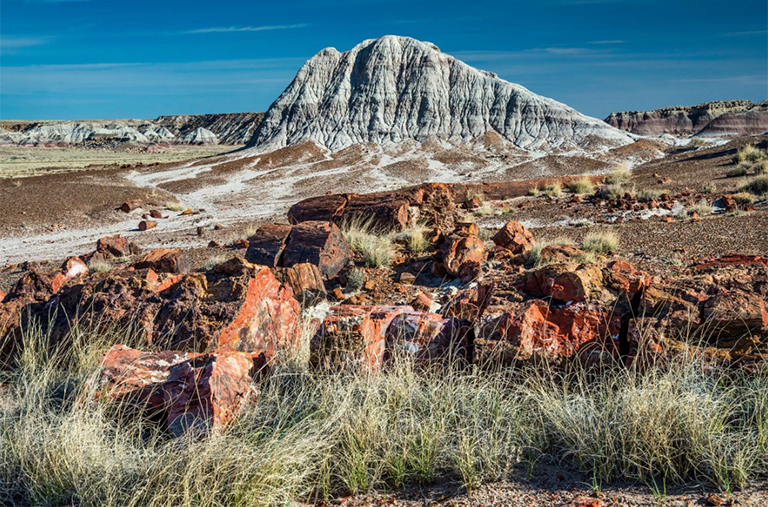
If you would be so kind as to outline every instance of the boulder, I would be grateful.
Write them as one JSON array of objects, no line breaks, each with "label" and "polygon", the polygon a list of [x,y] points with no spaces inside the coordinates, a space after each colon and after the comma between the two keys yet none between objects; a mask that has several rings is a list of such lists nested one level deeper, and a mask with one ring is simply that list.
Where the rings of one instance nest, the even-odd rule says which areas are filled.
[{"label": "boulder", "polygon": [[408,306],[367,306],[343,305],[331,308],[311,342],[311,363],[314,367],[336,369],[341,369],[349,367],[357,368],[361,367],[373,371],[379,370],[383,363],[387,337],[387,330],[391,322],[399,315],[405,312],[414,312],[413,308]]},{"label": "boulder", "polygon": [[590,264],[550,264],[527,273],[521,289],[530,295],[551,297],[557,300],[565,302],[569,301],[574,302],[585,301],[602,289],[602,273],[598,266]]},{"label": "boulder", "polygon": [[540,250],[540,264],[543,265],[557,263],[562,263],[573,262],[585,253],[582,250],[576,246],[564,244],[562,245],[549,245]]},{"label": "boulder", "polygon": [[340,229],[334,224],[326,222],[311,221],[298,224],[292,228],[282,255],[280,264],[285,267],[301,263],[310,263],[318,266],[325,279],[332,279],[352,260],[353,254]]},{"label": "boulder", "polygon": [[95,399],[103,402],[120,403],[127,414],[148,416],[160,421],[173,436],[191,435],[202,436],[213,430],[220,430],[233,421],[243,407],[256,393],[250,382],[262,372],[261,358],[248,353],[238,352],[221,352],[205,354],[193,354],[179,351],[143,352],[120,345],[114,345],[101,360],[102,367],[97,389],[94,394]]},{"label": "boulder", "polygon": [[348,196],[345,194],[336,194],[313,197],[303,200],[291,206],[288,212],[288,219],[291,224],[296,224],[307,221],[331,221],[340,216],[342,211],[348,202]]},{"label": "boulder", "polygon": [[440,361],[472,360],[471,356],[474,339],[474,328],[468,320],[446,317],[436,314],[418,311],[405,311],[393,318],[386,331],[386,348],[384,358],[385,362],[398,357],[410,358],[422,364],[428,364]]},{"label": "boulder", "polygon": [[535,243],[534,237],[523,225],[516,221],[510,219],[492,238],[493,242],[497,245],[508,250],[514,254],[522,254],[531,250]]},{"label": "boulder", "polygon": [[53,340],[64,339],[72,325],[81,325],[86,329],[130,326],[137,330],[147,345],[163,349],[199,352],[231,350],[262,354],[268,362],[280,351],[291,352],[298,346],[300,333],[299,319],[300,308],[290,288],[281,284],[269,268],[253,265],[242,259],[234,258],[208,272],[179,275],[157,273],[150,269],[132,269],[114,270],[106,275],[77,285],[69,285],[58,294],[55,301],[59,311],[47,324]]},{"label": "boulder", "polygon": [[489,361],[507,363],[519,360],[544,359],[557,361],[573,357],[590,343],[589,352],[606,353],[613,357],[618,357],[618,340],[621,329],[621,317],[607,312],[598,307],[580,304],[557,308],[550,308],[546,302],[541,300],[534,300],[516,310],[510,310],[497,318],[491,319],[484,323],[481,334],[475,342],[475,352],[477,360],[482,363]]},{"label": "boulder", "polygon": [[442,313],[447,316],[466,319],[472,322],[479,322],[489,304],[490,304],[494,290],[494,285],[492,281],[491,283],[479,283],[472,287],[467,288],[460,291],[445,304],[445,309]]},{"label": "boulder", "polygon": [[281,257],[287,240],[292,228],[290,225],[280,224],[265,224],[260,227],[252,237],[248,238],[249,245],[244,257],[250,262],[271,267],[276,267],[280,265]]},{"label": "boulder", "polygon": [[141,256],[133,265],[135,269],[144,269],[149,268],[156,272],[167,273],[186,273],[190,270],[189,261],[180,249],[172,249],[160,248],[151,251]]},{"label": "boulder", "polygon": [[326,299],[327,295],[323,280],[321,271],[317,265],[309,263],[299,263],[287,268],[278,269],[282,281],[291,288],[295,299],[300,302],[304,308],[313,306]]},{"label": "boulder", "polygon": [[482,263],[487,259],[487,251],[482,241],[479,237],[472,235],[463,236],[456,234],[452,234],[446,238],[440,248],[439,254],[442,261],[442,265],[448,274],[459,277],[464,281],[468,281],[475,278],[479,275]]},{"label": "boulder", "polygon": [[101,254],[107,259],[117,257],[126,257],[131,255],[140,254],[140,249],[126,238],[120,235],[116,235],[114,236],[107,236],[97,240],[96,251]]},{"label": "boulder", "polygon": [[763,299],[754,295],[736,292],[723,292],[708,298],[702,305],[702,314],[703,324],[714,333],[718,341],[730,338],[738,338],[746,335],[763,334],[768,328],[768,316]]}]

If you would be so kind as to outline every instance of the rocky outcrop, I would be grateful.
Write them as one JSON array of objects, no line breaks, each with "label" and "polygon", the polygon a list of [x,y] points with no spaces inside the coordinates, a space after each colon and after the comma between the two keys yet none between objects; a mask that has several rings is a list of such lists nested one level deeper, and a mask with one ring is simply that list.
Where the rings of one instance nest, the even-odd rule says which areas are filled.
[{"label": "rocky outcrop", "polygon": [[389,144],[409,140],[423,142],[432,137],[463,141],[479,138],[490,132],[497,134],[524,149],[543,149],[580,147],[591,150],[628,144],[633,138],[596,119],[585,116],[563,104],[535,94],[523,87],[503,80],[494,74],[476,69],[440,51],[435,45],[406,37],[386,36],[364,41],[343,54],[332,48],[323,49],[304,64],[290,85],[270,107],[249,145],[263,151],[310,141],[334,151],[359,143]]},{"label": "rocky outcrop", "polygon": [[620,129],[639,135],[656,136],[663,134],[686,136],[697,134],[705,136],[745,135],[760,134],[768,131],[768,101],[757,103],[746,100],[705,102],[695,106],[676,106],[648,111],[640,111],[613,113],[605,119],[606,123]]},{"label": "rocky outcrop", "polygon": [[263,118],[264,113],[231,113],[223,114],[159,116],[156,120],[120,120],[41,122],[30,121],[24,122],[0,122],[0,144],[39,145],[97,145],[124,143],[151,144],[211,144],[242,145],[251,139],[256,129]]}]

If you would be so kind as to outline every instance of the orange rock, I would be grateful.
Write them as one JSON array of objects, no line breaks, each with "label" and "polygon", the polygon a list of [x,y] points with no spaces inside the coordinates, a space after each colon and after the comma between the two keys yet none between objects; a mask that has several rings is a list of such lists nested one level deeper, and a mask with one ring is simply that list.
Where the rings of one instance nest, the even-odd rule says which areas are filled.
[{"label": "orange rock", "polygon": [[157,272],[174,273],[185,273],[189,271],[189,261],[180,249],[172,249],[160,248],[151,251],[145,254],[133,264],[133,268],[140,269],[150,268]]},{"label": "orange rock", "polygon": [[114,345],[101,360],[102,369],[94,396],[98,400],[122,403],[127,410],[132,406],[136,416],[148,415],[161,419],[171,435],[176,436],[187,434],[202,436],[213,430],[222,429],[234,420],[242,408],[255,394],[251,387],[251,380],[262,372],[261,356],[239,352],[220,352],[208,354],[198,354],[175,351],[148,353],[129,348],[123,345]]},{"label": "orange rock", "polygon": [[442,259],[442,265],[449,274],[460,277],[464,280],[469,280],[476,277],[480,273],[481,264],[487,259],[487,251],[482,241],[476,236],[468,236],[450,235],[444,242],[440,250],[440,255]]},{"label": "orange rock", "polygon": [[331,308],[317,333],[311,341],[311,363],[316,367],[323,367],[336,369],[348,366],[362,366],[374,371],[380,369],[384,356],[387,329],[394,318],[402,313],[415,311],[411,306],[364,306],[344,305]]},{"label": "orange rock", "polygon": [[433,297],[430,293],[423,291],[419,291],[413,300],[410,304],[414,309],[422,311],[429,311],[432,305],[433,301]]},{"label": "orange rock", "polygon": [[492,240],[497,245],[511,251],[514,255],[529,252],[535,243],[534,237],[523,225],[516,221],[511,220],[493,236]]},{"label": "orange rock", "polygon": [[589,264],[578,265],[574,264],[552,264],[534,270],[528,273],[522,284],[522,289],[529,294],[536,296],[547,296],[562,301],[571,301],[575,302],[584,301],[602,287],[602,272],[597,266]]}]

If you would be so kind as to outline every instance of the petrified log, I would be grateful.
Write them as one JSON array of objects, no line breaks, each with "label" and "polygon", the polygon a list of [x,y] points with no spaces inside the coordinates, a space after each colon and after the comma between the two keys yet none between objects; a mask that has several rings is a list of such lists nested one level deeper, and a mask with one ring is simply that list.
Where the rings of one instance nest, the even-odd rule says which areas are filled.
[{"label": "petrified log", "polygon": [[323,281],[322,274],[318,266],[310,263],[299,263],[287,268],[281,269],[284,281],[292,289],[294,296],[302,305],[302,307],[311,307],[326,299],[327,295]]},{"label": "petrified log", "polygon": [[155,228],[157,226],[157,222],[150,220],[143,220],[139,223],[138,227],[140,231],[144,231]]},{"label": "petrified log", "polygon": [[141,206],[142,200],[140,199],[135,199],[133,200],[127,201],[121,204],[120,208],[124,213],[128,213],[133,210]]},{"label": "petrified log", "polygon": [[151,251],[140,257],[133,265],[136,269],[141,269],[150,268],[156,272],[171,273],[188,273],[190,266],[188,260],[180,249],[170,249],[160,248]]},{"label": "petrified log", "polygon": [[326,222],[316,222],[312,221],[299,223],[292,228],[282,255],[280,264],[285,267],[307,262],[318,266],[325,279],[330,279],[336,276],[340,270],[348,264],[353,255],[340,229],[334,224]]},{"label": "petrified log", "polygon": [[510,220],[492,238],[493,242],[497,245],[508,250],[514,254],[521,254],[530,251],[535,243],[534,237],[523,225],[516,221]]},{"label": "petrified log", "polygon": [[265,224],[260,227],[253,236],[247,239],[249,244],[245,256],[248,261],[253,263],[272,267],[276,267],[280,265],[280,260],[288,237],[293,226],[282,224]]}]

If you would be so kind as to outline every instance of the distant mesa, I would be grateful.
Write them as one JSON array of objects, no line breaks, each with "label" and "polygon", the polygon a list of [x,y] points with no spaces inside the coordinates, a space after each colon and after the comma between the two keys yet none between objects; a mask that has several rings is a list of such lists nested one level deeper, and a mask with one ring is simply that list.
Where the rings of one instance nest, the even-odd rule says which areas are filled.
[{"label": "distant mesa", "polygon": [[635,139],[597,119],[586,116],[559,102],[533,93],[524,87],[501,79],[492,73],[476,69],[441,51],[433,44],[406,37],[385,36],[378,39],[367,40],[342,53],[333,48],[323,49],[303,65],[290,85],[271,106],[248,146],[264,150],[311,142],[334,151],[359,143],[389,144],[409,140],[422,142],[435,138],[451,141],[465,141],[479,138],[490,132],[496,133],[517,147],[529,150],[542,150],[580,148],[593,151],[626,145]]},{"label": "distant mesa", "polygon": [[204,145],[218,144],[229,145],[244,145],[250,140],[263,117],[264,113],[229,113],[225,114],[185,115],[161,116],[153,120],[100,120],[66,121],[0,121],[0,145],[82,145],[111,146],[123,143],[150,144],[181,144]]},{"label": "distant mesa", "polygon": [[637,135],[652,136],[667,134],[679,136],[714,136],[721,137],[761,134],[768,131],[768,100],[757,103],[747,100],[709,102],[693,106],[676,106],[647,111],[638,111],[613,113],[605,119],[605,122],[615,127]]}]

